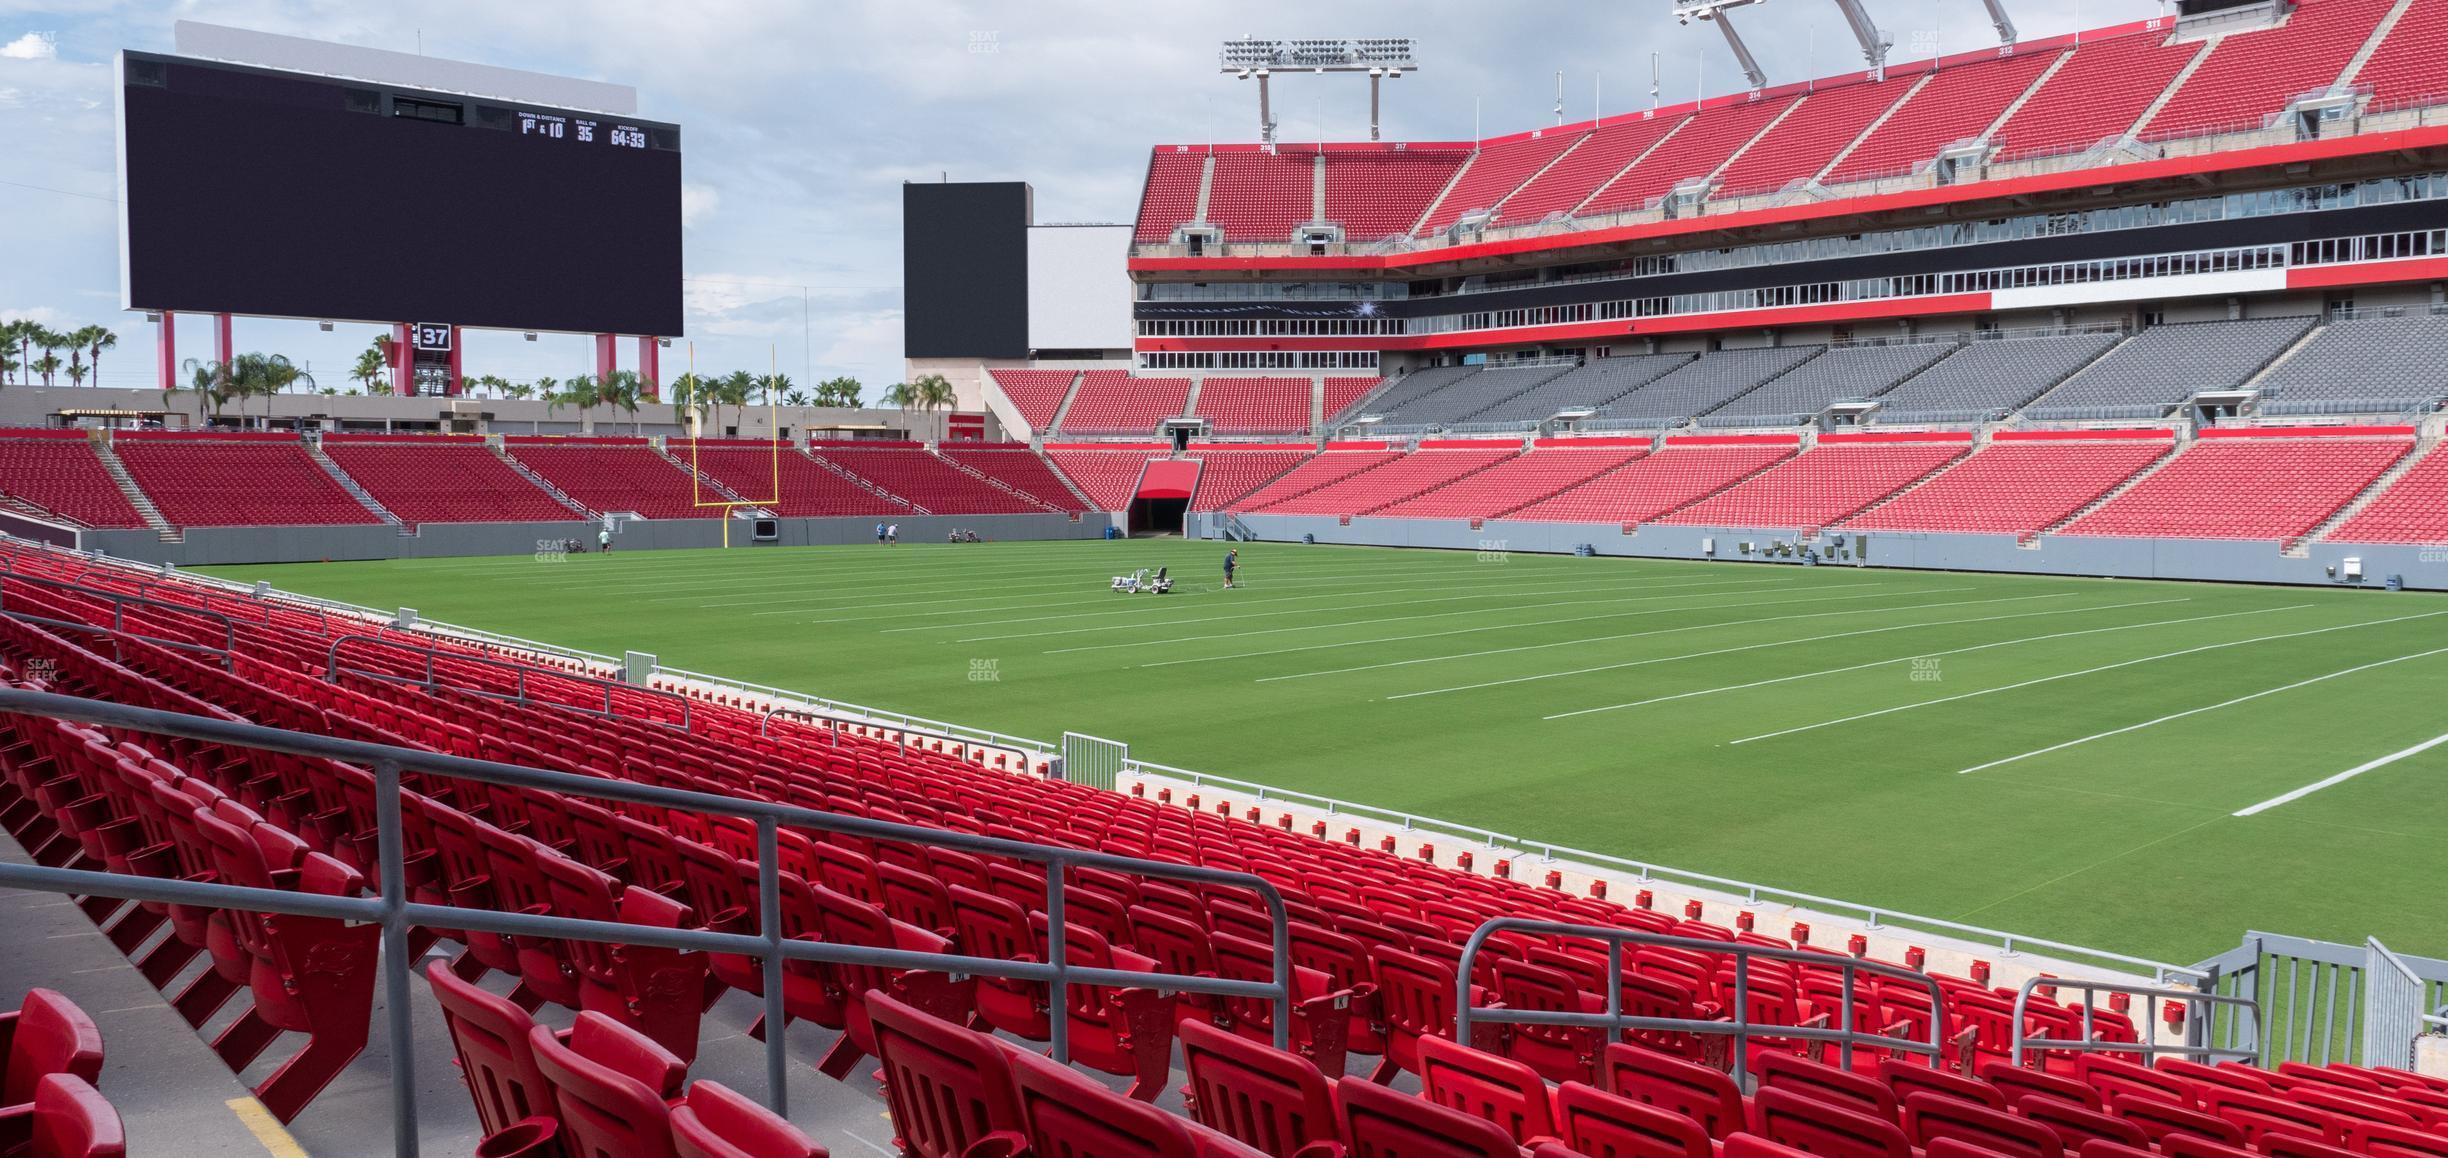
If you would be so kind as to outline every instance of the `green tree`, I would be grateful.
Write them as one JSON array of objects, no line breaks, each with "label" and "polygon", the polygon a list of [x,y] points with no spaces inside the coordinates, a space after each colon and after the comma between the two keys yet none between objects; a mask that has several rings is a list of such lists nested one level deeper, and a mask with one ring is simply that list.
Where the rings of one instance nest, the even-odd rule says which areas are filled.
[{"label": "green tree", "polygon": [[956,395],[953,386],[941,374],[929,374],[921,377],[912,385],[916,388],[918,404],[922,410],[931,414],[947,410],[955,403]]},{"label": "green tree", "polygon": [[115,348],[119,337],[107,327],[96,324],[81,328],[76,335],[87,356],[87,364],[97,386],[99,386],[100,359],[103,351]]},{"label": "green tree", "polygon": [[794,392],[794,384],[791,378],[786,374],[775,372],[757,378],[758,389],[763,396],[762,400],[768,404],[776,403],[788,394]]},{"label": "green tree", "polygon": [[805,390],[793,388],[786,391],[783,397],[783,404],[796,407],[803,407],[809,405],[811,401],[810,396]]},{"label": "green tree", "polygon": [[715,382],[716,424],[718,430],[722,428],[721,407],[726,405],[741,408],[749,404],[757,388],[757,377],[744,370],[736,370]]},{"label": "green tree", "polygon": [[89,371],[82,359],[82,347],[71,351],[70,361],[65,371],[73,387],[82,387]]},{"label": "green tree", "polygon": [[43,356],[30,363],[28,369],[30,374],[35,373],[41,374],[45,387],[52,385],[52,377],[62,366],[61,360],[52,352],[46,350]]},{"label": "green tree", "polygon": [[34,368],[42,374],[44,387],[53,386],[53,376],[64,365],[57,356],[57,350],[70,344],[68,336],[48,328],[37,325],[31,339],[34,346],[44,351],[44,356],[33,364]]},{"label": "green tree", "polygon": [[710,392],[710,383],[708,379],[691,371],[678,374],[668,385],[665,399],[673,405],[676,419],[685,430],[693,434],[688,417],[690,410],[703,407],[707,403]]},{"label": "green tree", "polygon": [[909,413],[919,405],[920,393],[917,387],[912,383],[904,382],[895,384],[884,389],[879,400],[883,404],[898,408],[903,411],[905,433],[911,426]]},{"label": "green tree", "polygon": [[642,433],[638,412],[644,389],[644,379],[634,371],[617,370],[603,378],[598,387],[599,398],[603,402],[626,412],[632,417],[633,434]]},{"label": "green tree", "polygon": [[25,368],[31,363],[30,338],[35,324],[26,319],[10,319],[0,322],[0,348],[6,351],[5,365],[0,365],[0,382],[6,381],[8,374]]},{"label": "green tree", "polygon": [[[208,410],[210,415],[218,417],[225,405],[237,396],[231,365],[213,360],[188,359],[181,366],[190,378],[187,388],[198,396],[200,409]],[[164,401],[166,406],[175,391],[164,391]]]},{"label": "green tree", "polygon": [[229,373],[236,398],[260,397],[265,400],[264,424],[269,426],[272,415],[271,398],[301,385],[311,392],[317,385],[312,375],[282,355],[251,352],[234,357]]},{"label": "green tree", "polygon": [[572,406],[579,410],[582,426],[587,422],[591,409],[603,400],[601,384],[594,375],[578,375],[560,384],[553,392],[546,395],[548,413],[556,413],[563,405]]},{"label": "green tree", "polygon": [[861,405],[862,384],[856,377],[838,376],[818,384],[815,399],[817,405],[855,409]]},{"label": "green tree", "polygon": [[348,375],[349,379],[370,394],[388,373],[386,350],[389,338],[379,337],[357,356]]}]

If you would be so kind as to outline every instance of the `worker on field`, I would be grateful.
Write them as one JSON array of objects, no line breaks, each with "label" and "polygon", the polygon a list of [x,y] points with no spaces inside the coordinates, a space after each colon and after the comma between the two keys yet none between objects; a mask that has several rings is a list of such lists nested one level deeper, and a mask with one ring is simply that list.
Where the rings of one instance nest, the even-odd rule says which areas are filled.
[{"label": "worker on field", "polygon": [[612,549],[610,528],[599,528],[598,535],[599,551],[607,553]]},{"label": "worker on field", "polygon": [[1224,587],[1231,590],[1235,585],[1235,575],[1237,567],[1237,548],[1233,548],[1229,550],[1223,562],[1224,574]]},{"label": "worker on field", "polygon": [[876,541],[880,544],[886,542],[887,526],[884,522],[880,521],[876,524],[875,531]]}]

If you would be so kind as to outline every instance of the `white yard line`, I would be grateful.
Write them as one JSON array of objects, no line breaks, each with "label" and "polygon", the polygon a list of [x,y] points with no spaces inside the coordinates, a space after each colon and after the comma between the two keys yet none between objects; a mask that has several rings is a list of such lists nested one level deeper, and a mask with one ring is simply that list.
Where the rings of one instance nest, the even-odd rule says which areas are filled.
[{"label": "white yard line", "polygon": [[[1763,580],[1670,595],[1623,595],[1581,599],[1558,600],[1498,608],[1479,608],[1398,616],[1375,616],[1332,623],[1302,624],[1280,627],[1049,649],[1040,654],[1058,654],[1185,643],[1197,643],[1297,631],[1316,632],[1426,619],[1444,618],[1462,614],[1481,615],[1521,610],[1665,600],[1687,600],[1754,593],[1736,588],[1776,582]],[[1540,623],[1564,623],[1691,610],[1711,610],[1718,606],[1744,606],[1748,604],[1681,606],[1639,611],[1622,611],[1519,624],[1482,624],[1475,627],[1392,638],[1423,638],[1465,631],[1503,630]],[[1177,663],[1209,662],[1216,658],[1239,658],[1228,656],[1164,661],[1133,666],[1146,667],[1167,666]],[[1314,647],[1348,646],[1339,644],[1307,645],[1294,651]]]},{"label": "white yard line", "polygon": [[2133,666],[2145,663],[2275,640],[2301,637],[2448,615],[2448,611],[2431,612],[2216,643],[2027,680],[1962,694],[1906,704],[1731,740],[1729,744],[1742,744],[1785,736],[1921,708],[1939,705]]},{"label": "white yard line", "polygon": [[[1661,663],[1913,628],[2009,619],[2048,613],[2027,613],[1893,625],[1808,637],[1781,639],[1707,651],[1657,657],[1562,671],[1543,673],[1457,686],[1403,693],[1382,697],[1389,701],[1445,694],[1619,670]],[[1893,610],[1923,610],[1934,607],[1960,606],[2006,602],[2074,597],[2074,593],[2053,594],[1914,605]]]},{"label": "white yard line", "polygon": [[[1992,642],[1943,651],[1923,653],[1712,688],[1694,690],[1636,701],[1581,709],[1548,715],[1542,718],[1550,721],[1749,689],[1903,663],[1913,660],[1971,653],[1994,648],[2133,629],[2189,623],[2313,606],[2296,605],[2289,607],[2260,609],[2076,630]],[[2190,597],[2082,607],[2033,614],[2055,615],[2190,602]]]},{"label": "white yard line", "polygon": [[[2398,761],[2424,752],[2448,742],[2448,733],[2371,761],[2232,813],[2236,817],[2248,817],[2288,803]],[[2422,654],[2433,655],[2441,653],[2435,651]]]}]

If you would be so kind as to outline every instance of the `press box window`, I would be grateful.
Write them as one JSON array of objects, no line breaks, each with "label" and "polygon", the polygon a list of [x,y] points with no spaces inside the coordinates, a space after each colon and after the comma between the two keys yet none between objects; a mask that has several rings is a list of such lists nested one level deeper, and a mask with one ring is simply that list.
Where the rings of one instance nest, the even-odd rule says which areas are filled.
[{"label": "press box window", "polygon": [[463,124],[463,105],[431,101],[395,96],[393,100],[393,117],[454,125]]}]

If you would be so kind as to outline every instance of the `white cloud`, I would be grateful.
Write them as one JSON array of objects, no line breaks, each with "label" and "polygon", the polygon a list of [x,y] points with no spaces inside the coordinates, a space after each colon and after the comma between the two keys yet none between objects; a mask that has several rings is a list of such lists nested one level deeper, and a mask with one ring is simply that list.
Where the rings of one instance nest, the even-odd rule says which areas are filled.
[{"label": "white cloud", "polygon": [[31,60],[54,59],[57,55],[55,34],[47,32],[27,32],[15,40],[0,46],[0,59]]},{"label": "white cloud", "polygon": [[685,228],[693,228],[705,217],[716,211],[720,204],[721,198],[719,190],[712,186],[692,183],[682,185],[680,211],[682,223]]}]

